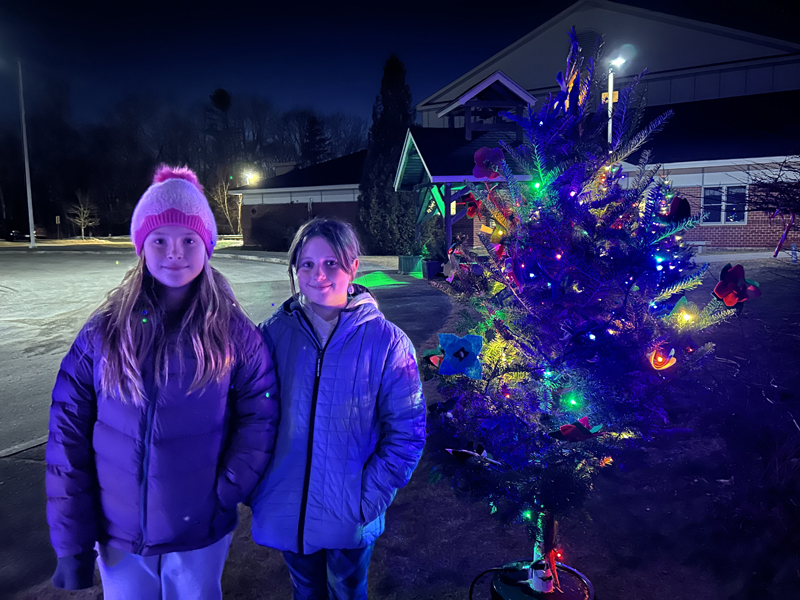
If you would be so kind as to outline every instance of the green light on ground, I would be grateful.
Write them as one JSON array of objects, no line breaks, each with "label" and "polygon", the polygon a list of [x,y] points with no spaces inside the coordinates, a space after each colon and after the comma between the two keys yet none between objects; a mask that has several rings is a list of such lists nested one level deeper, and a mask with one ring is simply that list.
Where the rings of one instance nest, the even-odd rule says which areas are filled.
[{"label": "green light on ground", "polygon": [[421,268],[418,270],[413,271],[408,274],[409,276],[418,279],[423,279],[423,274]]},{"label": "green light on ground", "polygon": [[[368,273],[354,280],[353,283],[362,285],[370,289],[383,288],[397,286],[408,285],[408,282],[399,281],[394,279],[382,271],[376,271],[374,272]],[[421,270],[420,272],[420,279],[421,277]],[[414,276],[413,272],[411,275]]]}]

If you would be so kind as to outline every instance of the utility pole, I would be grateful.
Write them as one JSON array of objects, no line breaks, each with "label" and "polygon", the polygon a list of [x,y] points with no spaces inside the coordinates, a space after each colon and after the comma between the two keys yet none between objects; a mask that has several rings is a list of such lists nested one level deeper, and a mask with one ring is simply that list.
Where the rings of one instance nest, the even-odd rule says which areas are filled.
[{"label": "utility pole", "polygon": [[21,62],[18,58],[19,88],[20,109],[22,132],[24,155],[27,195],[30,236],[30,241],[29,248],[36,248],[35,233],[31,187],[28,149],[24,105],[22,71]]}]

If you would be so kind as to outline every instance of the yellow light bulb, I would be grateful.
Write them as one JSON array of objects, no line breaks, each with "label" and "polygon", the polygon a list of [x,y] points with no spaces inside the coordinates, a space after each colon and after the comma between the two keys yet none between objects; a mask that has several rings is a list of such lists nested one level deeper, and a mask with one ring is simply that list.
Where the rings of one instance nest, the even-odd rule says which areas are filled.
[{"label": "yellow light bulb", "polygon": [[692,317],[689,313],[684,313],[686,312],[682,313],[683,320],[688,322],[689,321],[693,318]]}]

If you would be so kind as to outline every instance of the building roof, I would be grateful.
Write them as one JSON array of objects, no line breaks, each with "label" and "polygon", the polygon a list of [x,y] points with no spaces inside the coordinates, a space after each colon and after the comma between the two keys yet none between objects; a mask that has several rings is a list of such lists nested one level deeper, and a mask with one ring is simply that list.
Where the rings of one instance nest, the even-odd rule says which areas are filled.
[{"label": "building roof", "polygon": [[[800,155],[800,114],[795,108],[800,105],[800,90],[683,103],[673,106],[674,115],[661,132],[655,134],[646,147],[654,151],[651,161],[663,164],[703,161],[749,159]],[[408,132],[395,182],[397,190],[411,190],[420,185],[471,180],[475,151],[484,146],[497,147],[502,140],[511,145],[517,144],[515,132],[506,131],[488,132],[475,132],[472,141],[465,140],[464,129],[411,127]],[[641,127],[671,107],[658,106],[646,109]],[[511,165],[515,174],[524,175],[512,161]],[[630,162],[637,162],[635,155]]]},{"label": "building roof", "polygon": [[[394,187],[399,190],[411,190],[415,185],[426,183],[459,182],[466,180],[473,180],[474,154],[481,147],[499,147],[501,140],[514,146],[517,142],[517,133],[512,131],[473,132],[473,140],[466,140],[464,128],[425,128],[416,126],[409,129]],[[512,169],[516,175],[526,175],[519,171],[512,163]]]},{"label": "building roof", "polygon": [[[800,104],[800,90],[681,103],[672,107],[674,114],[662,131],[654,135],[648,145],[653,151],[652,161],[663,163],[787,156],[800,154],[800,116],[797,109]],[[671,107],[665,106],[647,108],[642,126]]]},{"label": "building roof", "polygon": [[760,59],[764,60],[795,56],[800,50],[800,44],[758,34],[606,0],[579,0],[482,63],[432,94],[417,105],[419,111],[442,111],[468,90],[498,70],[502,71],[535,97],[555,88],[555,73],[564,68],[564,61],[568,48],[567,32],[574,26],[579,37],[602,34],[607,53],[624,48],[635,50],[626,63],[625,79],[647,67],[653,77],[666,72],[673,78],[677,71],[732,65]]},{"label": "building roof", "polygon": [[339,185],[358,185],[362,178],[363,165],[366,155],[366,149],[358,152],[330,160],[301,169],[296,169],[282,175],[271,178],[257,184],[248,186],[241,186],[230,191],[256,191],[274,189],[316,187]]},{"label": "building roof", "polygon": [[511,101],[518,104],[527,105],[533,105],[537,101],[527,91],[502,72],[498,70],[466,92],[449,105],[440,111],[437,116],[442,117],[456,109],[475,99],[479,99],[503,101]]}]

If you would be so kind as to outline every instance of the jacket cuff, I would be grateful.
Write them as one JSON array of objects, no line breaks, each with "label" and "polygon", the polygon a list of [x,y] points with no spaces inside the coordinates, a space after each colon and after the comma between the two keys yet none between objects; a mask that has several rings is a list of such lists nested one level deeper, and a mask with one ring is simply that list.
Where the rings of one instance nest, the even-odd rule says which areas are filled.
[{"label": "jacket cuff", "polygon": [[57,567],[52,579],[53,586],[60,589],[71,590],[76,590],[85,589],[93,586],[94,580],[94,571],[96,555],[95,550],[90,550],[74,555],[58,558],[58,562]]},{"label": "jacket cuff", "polygon": [[221,507],[225,510],[230,510],[235,509],[239,502],[243,500],[237,487],[230,483],[226,477],[223,475],[218,478],[216,489],[217,497]]}]

